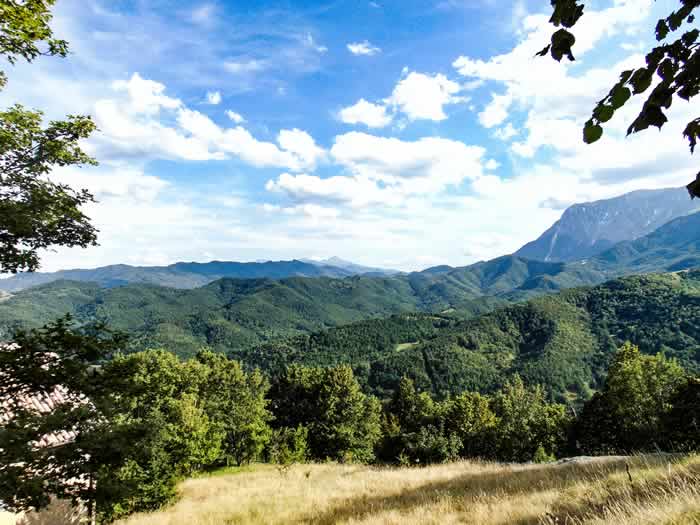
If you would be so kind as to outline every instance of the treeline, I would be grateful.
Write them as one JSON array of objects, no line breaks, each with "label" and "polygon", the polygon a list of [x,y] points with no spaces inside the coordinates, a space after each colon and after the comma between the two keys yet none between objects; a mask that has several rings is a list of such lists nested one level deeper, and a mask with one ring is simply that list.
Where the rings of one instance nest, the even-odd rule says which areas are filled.
[{"label": "treeline", "polygon": [[[403,377],[393,395],[383,402],[363,391],[350,366],[320,367],[290,366],[270,379],[219,354],[205,351],[186,361],[164,351],[149,351],[127,355],[114,354],[123,344],[122,337],[99,327],[77,329],[65,318],[42,329],[18,334],[15,347],[0,351],[0,377],[14,379],[0,382],[0,393],[11,415],[0,427],[0,500],[15,511],[44,506],[52,495],[87,502],[92,513],[105,523],[137,511],[157,509],[174,497],[176,484],[181,478],[223,466],[265,461],[285,466],[295,462],[326,461],[420,465],[469,457],[518,462],[545,461],[576,454],[604,454],[662,450],[687,451],[700,449],[700,379],[688,375],[674,360],[641,354],[636,346],[625,344],[616,352],[602,388],[577,413],[572,406],[552,402],[543,387],[525,383],[517,374],[491,395],[467,391],[438,400],[416,388],[412,380]],[[28,396],[51,393],[57,387],[65,391],[65,400],[48,412],[35,412],[20,402]],[[34,446],[42,437],[70,432],[73,438],[51,449]]]},{"label": "treeline", "polygon": [[410,377],[418,389],[442,398],[468,390],[490,393],[499,391],[513,375],[519,374],[527,384],[542,384],[551,400],[566,403],[571,399],[580,404],[601,388],[612,354],[626,341],[631,341],[646,354],[662,353],[676,359],[689,372],[700,373],[700,270],[676,274],[648,275],[622,278],[591,288],[574,289],[510,306],[467,320],[423,314],[399,315],[381,320],[372,320],[250,348],[241,347],[231,350],[229,355],[251,367],[258,367],[270,374],[276,374],[292,363],[314,366],[350,365],[366,392],[382,398],[390,396],[404,376]]}]

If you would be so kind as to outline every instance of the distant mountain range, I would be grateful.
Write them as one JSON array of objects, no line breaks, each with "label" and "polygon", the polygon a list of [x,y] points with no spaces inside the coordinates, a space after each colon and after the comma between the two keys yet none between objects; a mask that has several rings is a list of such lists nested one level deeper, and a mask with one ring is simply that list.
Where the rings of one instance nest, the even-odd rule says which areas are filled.
[{"label": "distant mountain range", "polygon": [[381,268],[363,266],[337,257],[333,257],[321,260],[307,259],[301,259],[301,261],[323,267],[328,267],[339,268],[347,271],[354,275],[395,275],[401,273],[399,271]]},{"label": "distant mountain range", "polygon": [[206,263],[182,262],[167,266],[157,267],[114,265],[91,269],[80,269],[66,270],[50,273],[24,273],[0,280],[0,291],[15,292],[35,286],[61,280],[69,280],[81,282],[91,282],[107,288],[139,283],[186,289],[197,288],[222,278],[251,279],[259,279],[263,278],[278,279],[293,277],[330,277],[339,278],[368,273],[375,275],[391,275],[399,272],[384,269],[365,267],[335,257],[324,261],[304,261],[300,260],[253,262],[248,263],[215,261]]},{"label": "distant mountain range", "polygon": [[[443,294],[453,298],[455,289],[461,297],[465,292],[471,299],[478,296],[506,293],[523,287],[533,289],[545,288],[554,290],[569,286],[599,281],[592,273],[611,274],[609,267],[615,258],[617,266],[635,266],[640,271],[652,271],[658,269],[656,260],[631,262],[638,245],[630,244],[619,246],[618,252],[606,255],[607,261],[591,261],[585,270],[581,265],[565,270],[556,264],[594,258],[621,242],[633,242],[653,232],[669,222],[700,210],[700,201],[692,202],[684,188],[636,191],[611,199],[574,205],[567,209],[559,220],[536,240],[525,245],[511,256],[502,257],[463,268],[454,268],[446,265],[434,267],[405,277],[414,285],[430,293],[419,300],[431,305],[436,294],[441,305]],[[198,288],[222,278],[245,279],[284,279],[294,277],[320,277],[343,278],[358,275],[382,277],[401,276],[401,271],[365,266],[335,257],[322,260],[308,259],[285,261],[181,263],[157,267],[114,265],[93,269],[77,269],[46,273],[24,273],[0,280],[0,291],[13,293],[35,286],[61,280],[95,283],[101,287],[110,288],[132,284],[149,284],[182,289]],[[699,256],[684,252],[682,265],[690,266]],[[655,258],[648,252],[652,246],[642,248],[647,257]],[[656,253],[665,260],[675,255]],[[663,242],[650,238],[649,243]],[[543,266],[536,261],[555,265]]]},{"label": "distant mountain range", "polygon": [[[378,318],[404,312],[449,313],[459,317],[472,317],[508,303],[569,288],[600,283],[614,277],[635,273],[677,271],[697,266],[700,243],[700,213],[675,219],[648,235],[633,241],[625,241],[594,257],[571,263],[535,261],[512,255],[460,268],[441,267],[413,273],[388,276],[371,275],[319,277],[318,273],[348,270],[332,270],[293,260],[288,268],[312,268],[317,278],[251,278],[251,271],[260,271],[260,266],[249,266],[245,279],[222,278],[199,288],[186,290],[157,286],[143,282],[111,287],[85,282],[59,281],[18,292],[0,302],[0,338],[15,328],[37,326],[66,313],[71,313],[80,321],[99,319],[107,321],[115,328],[131,333],[134,348],[163,347],[188,356],[205,344],[221,351],[247,347],[278,338],[316,331],[365,319]],[[241,263],[181,263],[172,271],[211,280]]]},{"label": "distant mountain range", "polygon": [[573,205],[566,210],[560,219],[537,239],[520,248],[514,255],[527,258],[551,262],[580,260],[599,254],[621,241],[632,241],[650,233],[673,219],[700,210],[700,202],[691,200],[685,187],[668,189],[635,191],[615,198]]}]

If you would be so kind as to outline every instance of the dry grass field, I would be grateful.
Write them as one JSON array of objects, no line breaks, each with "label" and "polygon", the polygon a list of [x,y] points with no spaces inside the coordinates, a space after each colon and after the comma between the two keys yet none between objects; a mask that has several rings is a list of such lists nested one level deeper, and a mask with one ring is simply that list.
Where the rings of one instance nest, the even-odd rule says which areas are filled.
[{"label": "dry grass field", "polygon": [[700,457],[676,459],[655,456],[628,458],[604,458],[549,465],[506,465],[464,462],[421,468],[385,468],[337,464],[296,465],[283,474],[273,466],[257,466],[238,472],[226,472],[185,481],[180,488],[180,499],[170,507],[156,513],[132,516],[120,525],[171,525],[272,524],[311,523],[322,525],[341,524],[446,524],[465,523],[483,525],[508,524],[560,524],[681,525],[700,524]]}]

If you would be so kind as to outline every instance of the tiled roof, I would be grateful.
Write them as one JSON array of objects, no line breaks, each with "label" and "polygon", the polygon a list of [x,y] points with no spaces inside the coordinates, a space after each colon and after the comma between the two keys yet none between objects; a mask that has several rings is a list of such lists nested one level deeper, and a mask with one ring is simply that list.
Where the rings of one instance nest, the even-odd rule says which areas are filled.
[{"label": "tiled roof", "polygon": [[[70,401],[70,397],[66,388],[58,385],[51,393],[39,393],[32,395],[23,395],[16,399],[7,399],[0,398],[0,426],[7,424],[14,416],[12,409],[18,405],[23,409],[40,414],[47,414],[52,412],[58,406]],[[39,447],[55,447],[72,441],[76,436],[75,432],[65,430],[44,435],[36,444]],[[17,351],[20,347],[0,343],[0,351]]]}]

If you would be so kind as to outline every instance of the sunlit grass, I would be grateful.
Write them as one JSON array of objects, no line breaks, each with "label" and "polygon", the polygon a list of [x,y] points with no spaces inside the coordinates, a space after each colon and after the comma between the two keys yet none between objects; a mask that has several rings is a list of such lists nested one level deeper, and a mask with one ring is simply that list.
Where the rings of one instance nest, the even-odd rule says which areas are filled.
[{"label": "sunlit grass", "polygon": [[424,468],[383,468],[353,465],[295,465],[284,474],[273,466],[257,466],[251,470],[190,479],[180,485],[180,500],[160,512],[134,516],[124,521],[123,525],[203,525],[249,523],[286,524],[290,523],[434,524],[468,523],[481,524],[597,524],[608,523],[624,525],[663,524],[683,525],[700,524],[700,458],[673,459],[657,456],[630,458],[613,458],[553,465],[503,465],[488,463],[463,462]]}]

